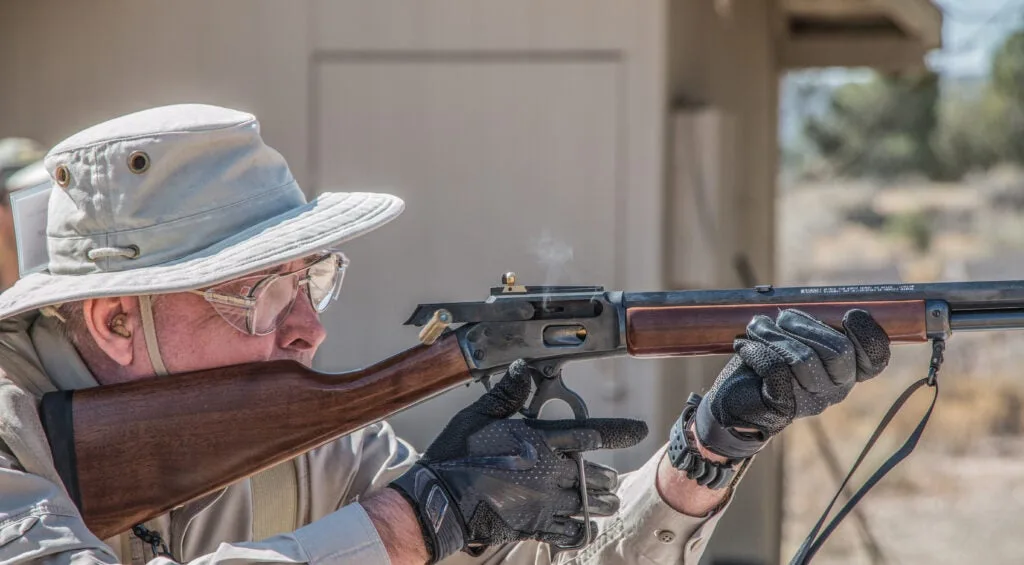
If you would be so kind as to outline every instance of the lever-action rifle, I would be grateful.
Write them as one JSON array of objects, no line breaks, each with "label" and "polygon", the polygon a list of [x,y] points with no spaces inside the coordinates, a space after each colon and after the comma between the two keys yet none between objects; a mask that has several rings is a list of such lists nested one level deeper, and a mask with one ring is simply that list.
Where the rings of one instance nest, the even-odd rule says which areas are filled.
[{"label": "lever-action rifle", "polygon": [[861,307],[873,315],[896,344],[945,340],[952,331],[1024,328],[1024,281],[780,288],[760,285],[751,289],[650,292],[605,291],[602,287],[535,287],[518,285],[510,272],[484,301],[419,305],[405,324],[421,327],[420,344],[365,369],[338,374],[320,373],[293,362],[254,363],[74,391],[48,393],[39,408],[59,474],[90,529],[103,540],[138,524],[465,383],[487,380],[521,357],[536,368],[535,391],[523,416],[537,417],[545,403],[558,399],[568,402],[577,418],[588,417],[584,401],[563,383],[561,369],[569,361],[627,355],[638,358],[727,354],[752,317],[760,313],[774,317],[782,308],[799,308],[838,328],[847,310]]}]

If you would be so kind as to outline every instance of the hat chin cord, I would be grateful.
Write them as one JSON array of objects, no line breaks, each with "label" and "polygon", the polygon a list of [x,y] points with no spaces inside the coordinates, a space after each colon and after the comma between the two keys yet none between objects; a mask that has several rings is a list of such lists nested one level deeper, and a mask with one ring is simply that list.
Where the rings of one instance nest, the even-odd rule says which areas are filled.
[{"label": "hat chin cord", "polygon": [[150,295],[140,295],[139,300],[142,326],[149,356],[155,372],[159,376],[167,376],[169,374],[162,360],[159,349],[152,308],[152,301]]}]

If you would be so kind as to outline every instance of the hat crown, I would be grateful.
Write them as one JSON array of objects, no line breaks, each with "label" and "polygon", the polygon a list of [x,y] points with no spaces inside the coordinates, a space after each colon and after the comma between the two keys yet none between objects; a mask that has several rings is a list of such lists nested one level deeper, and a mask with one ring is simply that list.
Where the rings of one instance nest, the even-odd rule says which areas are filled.
[{"label": "hat crown", "polygon": [[52,184],[47,215],[47,247],[51,274],[82,274],[133,269],[168,263],[196,252],[307,202],[282,156],[263,142],[258,121],[252,114],[209,105],[183,104],[154,108],[119,117],[81,131],[53,147],[43,162]]}]

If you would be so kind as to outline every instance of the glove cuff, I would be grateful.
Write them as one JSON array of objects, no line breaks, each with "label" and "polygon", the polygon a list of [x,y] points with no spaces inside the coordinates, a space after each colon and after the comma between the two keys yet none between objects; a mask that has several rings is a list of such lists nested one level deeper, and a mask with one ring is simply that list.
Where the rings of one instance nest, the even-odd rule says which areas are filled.
[{"label": "glove cuff", "polygon": [[464,548],[466,544],[465,527],[457,506],[452,497],[438,477],[428,467],[416,463],[411,469],[388,485],[399,492],[411,505],[421,526],[425,544],[430,555],[429,564],[436,563]]},{"label": "glove cuff", "polygon": [[731,486],[736,472],[736,465],[741,459],[729,459],[723,463],[714,462],[704,458],[697,446],[690,428],[697,407],[701,397],[695,394],[691,394],[682,413],[673,426],[670,433],[670,439],[667,452],[669,460],[675,468],[686,473],[687,477],[701,485],[713,490],[717,490]]},{"label": "glove cuff", "polygon": [[712,413],[709,402],[700,401],[694,416],[696,434],[701,444],[709,451],[730,459],[746,459],[756,454],[766,445],[767,441],[739,437],[730,429],[719,424]]}]

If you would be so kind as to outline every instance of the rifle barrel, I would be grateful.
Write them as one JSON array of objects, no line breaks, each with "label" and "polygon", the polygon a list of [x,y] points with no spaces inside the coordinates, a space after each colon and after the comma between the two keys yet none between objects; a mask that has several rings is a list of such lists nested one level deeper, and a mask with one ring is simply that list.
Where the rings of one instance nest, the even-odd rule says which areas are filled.
[{"label": "rifle barrel", "polygon": [[950,328],[955,331],[980,331],[1003,330],[1024,329],[1024,308],[1014,308],[1010,309],[1000,309],[953,311],[950,316]]}]

